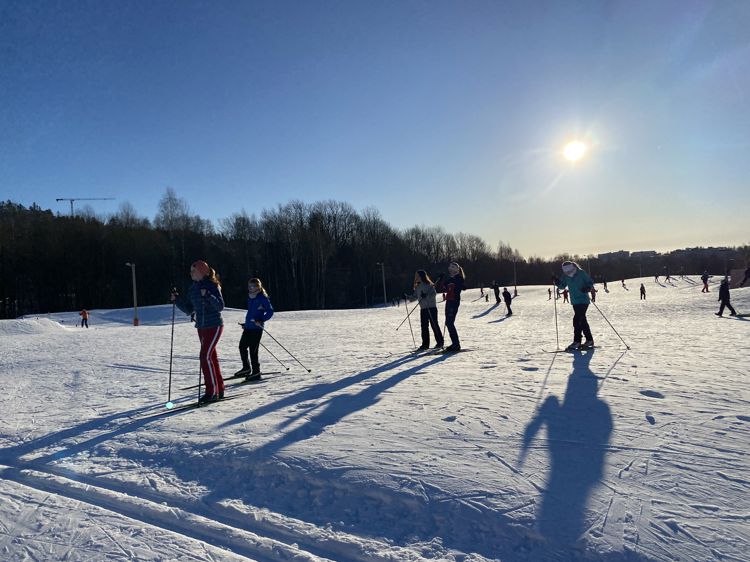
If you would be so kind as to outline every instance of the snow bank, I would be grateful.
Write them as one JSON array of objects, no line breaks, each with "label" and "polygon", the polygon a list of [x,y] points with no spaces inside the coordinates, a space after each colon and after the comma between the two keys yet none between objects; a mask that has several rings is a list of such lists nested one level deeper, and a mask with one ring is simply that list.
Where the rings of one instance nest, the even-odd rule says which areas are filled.
[{"label": "snow bank", "polygon": [[36,334],[42,334],[54,332],[58,332],[66,329],[61,324],[48,318],[24,318],[12,320],[0,320],[0,336],[10,336]]}]

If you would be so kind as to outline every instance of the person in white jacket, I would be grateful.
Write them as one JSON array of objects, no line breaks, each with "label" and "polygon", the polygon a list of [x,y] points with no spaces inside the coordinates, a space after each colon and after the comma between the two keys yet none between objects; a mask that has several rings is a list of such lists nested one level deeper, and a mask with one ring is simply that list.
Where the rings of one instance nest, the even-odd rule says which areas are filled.
[{"label": "person in white jacket", "polygon": [[419,349],[424,350],[429,349],[430,345],[430,340],[429,329],[431,325],[436,342],[435,348],[439,349],[444,346],[444,339],[439,324],[436,297],[436,290],[433,282],[425,270],[419,270],[415,273],[414,282],[414,294],[418,301],[420,308],[420,314],[422,345]]}]

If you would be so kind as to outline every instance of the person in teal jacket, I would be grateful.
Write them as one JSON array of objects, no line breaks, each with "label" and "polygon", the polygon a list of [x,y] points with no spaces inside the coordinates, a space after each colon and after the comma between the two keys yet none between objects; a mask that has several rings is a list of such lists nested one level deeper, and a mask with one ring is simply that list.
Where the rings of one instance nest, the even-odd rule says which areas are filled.
[{"label": "person in teal jacket", "polygon": [[[580,349],[590,349],[594,347],[594,340],[586,316],[587,309],[591,301],[589,295],[593,287],[593,281],[589,276],[576,262],[566,261],[562,263],[563,278],[554,275],[553,280],[559,289],[569,288],[570,300],[574,310],[573,325],[574,341],[565,350],[572,351]],[[582,336],[586,337],[585,341],[581,344]]]}]

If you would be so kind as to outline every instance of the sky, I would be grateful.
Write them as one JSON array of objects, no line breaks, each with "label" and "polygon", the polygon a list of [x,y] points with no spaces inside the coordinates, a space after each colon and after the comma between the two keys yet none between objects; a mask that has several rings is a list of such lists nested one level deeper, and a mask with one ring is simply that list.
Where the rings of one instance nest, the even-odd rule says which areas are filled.
[{"label": "sky", "polygon": [[[480,235],[493,247],[501,240],[530,256],[750,243],[750,32],[750,1],[587,1],[358,1],[18,1],[0,0],[0,199],[69,213],[69,204],[55,198],[113,197],[115,201],[90,201],[95,212],[112,213],[125,200],[150,219],[169,186],[200,216],[217,221],[243,209],[252,214],[291,201],[344,200],[360,209],[374,205],[395,228],[420,224]],[[572,164],[561,155],[566,143],[577,139],[589,146],[584,158]]]}]

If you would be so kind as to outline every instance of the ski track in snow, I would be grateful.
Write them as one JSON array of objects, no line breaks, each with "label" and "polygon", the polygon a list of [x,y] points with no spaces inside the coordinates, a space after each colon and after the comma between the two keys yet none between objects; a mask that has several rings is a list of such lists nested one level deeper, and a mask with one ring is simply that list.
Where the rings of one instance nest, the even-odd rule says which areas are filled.
[{"label": "ski track in snow", "polygon": [[[746,363],[750,346],[750,322],[714,316],[717,293],[700,294],[700,286],[683,280],[660,286],[651,279],[627,281],[630,289],[645,281],[649,301],[613,283],[608,294],[600,290],[597,303],[632,349],[628,351],[592,305],[587,315],[600,349],[584,354],[547,354],[556,347],[553,303],[547,300],[547,287],[520,287],[512,318],[503,316],[504,307],[477,300],[478,290],[465,292],[457,323],[463,345],[474,353],[412,355],[410,331],[394,331],[405,315],[404,308],[277,313],[267,329],[314,371],[308,374],[266,336],[263,341],[290,369],[288,373],[261,349],[263,368],[282,371],[261,385],[228,386],[226,395],[239,398],[199,409],[166,413],[171,307],[144,307],[139,328],[129,327],[130,311],[92,311],[89,330],[74,327],[76,312],[0,322],[2,342],[0,373],[8,406],[0,416],[0,560],[114,560],[473,561],[601,560],[606,561],[746,560],[750,544],[749,398]],[[198,382],[196,332],[179,313],[175,333],[172,398],[177,405],[195,399],[197,391],[175,390]],[[239,368],[237,345],[244,311],[227,310],[219,352],[225,376]],[[558,300],[560,347],[569,344],[572,309]],[[741,313],[750,309],[750,288],[731,291],[733,304]]]}]

